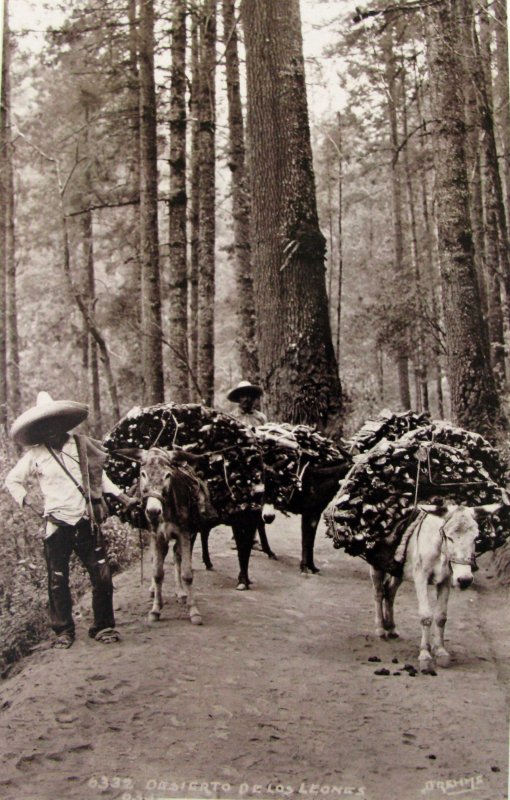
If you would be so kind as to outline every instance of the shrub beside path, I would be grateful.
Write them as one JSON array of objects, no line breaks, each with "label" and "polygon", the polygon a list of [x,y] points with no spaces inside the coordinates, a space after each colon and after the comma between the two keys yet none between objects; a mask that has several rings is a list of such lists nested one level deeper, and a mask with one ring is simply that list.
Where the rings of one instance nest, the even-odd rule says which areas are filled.
[{"label": "shrub beside path", "polygon": [[[219,527],[210,540],[215,572],[205,572],[196,553],[196,586],[205,625],[195,628],[171,597],[173,574],[169,563],[165,585],[166,604],[160,624],[146,625],[150,567],[147,557],[143,587],[138,565],[115,578],[115,603],[122,643],[104,646],[87,638],[89,598],[84,598],[77,640],[71,650],[57,652],[41,646],[0,686],[0,797],[4,800],[95,800],[102,797],[124,800],[162,800],[166,798],[289,798],[307,800],[356,796],[376,800],[433,800],[457,793],[476,800],[503,800],[508,794],[508,688],[510,644],[508,588],[494,587],[492,555],[484,556],[476,577],[478,588],[452,596],[446,637],[453,656],[451,667],[435,676],[409,675],[403,665],[417,664],[419,628],[414,589],[405,583],[396,601],[401,640],[383,643],[374,636],[372,592],[366,564],[335,550],[319,528],[316,552],[321,575],[300,577],[299,519],[279,516],[267,533],[280,561],[271,562],[260,553],[253,554],[253,592],[236,592],[237,559],[228,529]],[[379,668],[388,668],[390,675],[375,675]]]}]

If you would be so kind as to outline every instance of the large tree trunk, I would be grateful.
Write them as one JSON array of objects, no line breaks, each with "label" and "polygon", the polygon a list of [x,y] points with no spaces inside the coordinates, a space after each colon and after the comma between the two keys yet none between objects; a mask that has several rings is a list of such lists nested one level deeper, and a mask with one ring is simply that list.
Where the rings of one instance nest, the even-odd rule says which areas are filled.
[{"label": "large tree trunk", "polygon": [[5,181],[5,255],[6,329],[7,364],[7,399],[8,407],[7,416],[15,417],[20,414],[22,401],[19,351],[16,274],[16,246],[14,202],[15,194],[11,120],[10,73],[10,35],[8,21],[7,1],[5,7],[5,22],[4,59],[5,67],[2,71],[2,105],[5,115],[5,141],[1,134],[2,149],[5,159],[3,163],[5,170],[0,191],[3,191]]},{"label": "large tree trunk", "polygon": [[496,52],[497,74],[496,90],[497,102],[497,115],[501,132],[503,167],[502,171],[505,179],[505,189],[507,220],[507,225],[510,230],[510,109],[509,94],[510,88],[509,68],[507,0],[494,0],[496,23]]},{"label": "large tree trunk", "polygon": [[407,203],[411,240],[411,254],[414,277],[415,303],[417,314],[414,336],[415,354],[414,356],[416,411],[429,411],[429,404],[427,374],[428,370],[425,354],[425,342],[424,329],[425,307],[424,299],[425,293],[425,287],[422,278],[422,255],[419,248],[414,184],[410,166],[406,72],[405,64],[401,63],[401,67],[403,135],[405,144],[403,148],[403,157],[405,178],[407,193]]},{"label": "large tree trunk", "polygon": [[325,278],[325,240],[318,223],[307,105],[300,16],[298,0],[281,0],[277,3],[262,3],[257,0],[243,0],[242,13],[245,36],[248,90],[248,135],[252,205],[252,254],[255,267],[255,290],[261,378],[265,390],[268,413],[272,418],[294,423],[314,424],[334,435],[341,428],[342,394],[330,329]]},{"label": "large tree trunk", "polygon": [[[401,166],[399,161],[400,143],[399,139],[397,111],[398,105],[398,86],[396,78],[396,62],[393,44],[393,31],[391,23],[388,21],[383,40],[383,54],[385,70],[387,105],[387,110],[390,133],[391,163],[391,185],[393,212],[394,240],[394,270],[397,280],[404,285],[410,280],[404,260],[403,204],[402,199],[402,183]],[[403,341],[399,343],[399,348],[397,359],[400,400],[401,406],[405,409],[411,409],[411,400],[409,380],[409,372],[408,337],[403,337]]]},{"label": "large tree trunk", "polygon": [[169,389],[172,402],[185,403],[189,401],[188,378],[187,313],[188,294],[187,275],[187,219],[186,164],[186,0],[175,0],[173,7],[171,91],[170,128],[170,159],[169,238],[169,337],[172,354],[172,365],[169,376]]},{"label": "large tree trunk", "polygon": [[7,408],[8,399],[7,394],[8,381],[7,368],[7,310],[6,287],[7,252],[7,226],[8,160],[9,137],[8,130],[6,88],[8,76],[9,52],[8,3],[6,0],[3,11],[3,30],[0,103],[0,425],[6,430],[8,417]]},{"label": "large tree trunk", "polygon": [[203,402],[212,406],[214,402],[214,328],[215,272],[215,237],[216,233],[215,210],[215,79],[216,53],[216,0],[204,0],[200,73],[199,136],[200,168],[199,183],[200,187],[199,220],[198,326],[198,381]]},{"label": "large tree trunk", "polygon": [[258,382],[259,372],[257,346],[255,335],[255,311],[250,244],[250,201],[245,161],[244,127],[241,102],[237,26],[235,15],[235,0],[222,0],[225,49],[225,59],[229,117],[229,166],[231,171],[232,191],[232,204],[236,265],[236,277],[238,296],[238,346],[242,376],[254,382]]},{"label": "large tree trunk", "polygon": [[144,0],[140,5],[139,48],[140,76],[140,235],[141,293],[142,378],[143,382],[142,403],[148,405],[163,402],[164,396],[159,259],[158,224],[158,182],[157,159],[156,102],[154,75],[154,15],[153,0]]},{"label": "large tree trunk", "polygon": [[[102,421],[98,361],[97,344],[87,328],[86,340],[88,351],[87,361],[89,378],[89,390],[91,397],[92,412],[91,429],[94,436],[98,437],[102,436],[103,425]],[[94,315],[95,297],[95,280],[92,211],[86,210],[81,217],[82,237],[86,284],[86,295],[90,315]]]},{"label": "large tree trunk", "polygon": [[199,202],[200,198],[199,121],[200,73],[200,16],[198,10],[194,9],[192,13],[191,36],[191,79],[190,102],[191,128],[191,149],[189,226],[190,232],[190,256],[188,280],[189,292],[188,325],[188,346],[190,361],[189,389],[191,398],[198,402],[200,396],[196,388],[196,384],[198,373],[198,275],[199,253]]},{"label": "large tree trunk", "polygon": [[[494,125],[491,121],[492,134],[490,130],[484,131],[484,194],[486,245],[486,269],[488,292],[487,298],[491,361],[498,386],[503,390],[506,382],[504,332],[500,274],[501,267],[505,268],[505,264],[500,264],[500,233],[498,217],[498,192],[495,184],[495,171],[499,172],[499,165],[492,163],[495,151]],[[480,40],[481,66],[485,88],[484,95],[487,105],[487,111],[492,122],[494,120],[492,78],[491,35],[486,2],[484,2],[480,17]],[[494,149],[490,142],[494,141]]]},{"label": "large tree trunk", "polygon": [[487,333],[480,310],[480,298],[475,268],[473,239],[469,216],[468,185],[464,144],[465,128],[462,87],[457,79],[460,72],[459,55],[460,41],[456,24],[457,0],[448,0],[427,10],[429,29],[428,53],[432,96],[434,151],[436,163],[436,202],[449,372],[453,414],[456,422],[461,426],[494,436],[505,422],[500,406],[490,365]]}]

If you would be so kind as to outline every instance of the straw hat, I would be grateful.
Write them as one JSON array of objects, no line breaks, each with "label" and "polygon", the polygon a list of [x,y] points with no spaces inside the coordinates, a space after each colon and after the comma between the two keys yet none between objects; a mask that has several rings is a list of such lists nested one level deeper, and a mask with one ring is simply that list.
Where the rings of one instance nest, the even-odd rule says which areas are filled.
[{"label": "straw hat", "polygon": [[88,417],[88,405],[66,400],[55,401],[47,392],[39,392],[37,398],[36,405],[19,416],[12,425],[10,431],[10,436],[20,445],[29,446],[42,443],[50,430],[54,433],[67,433]]},{"label": "straw hat", "polygon": [[236,387],[229,391],[226,398],[232,402],[238,402],[240,395],[247,394],[257,397],[261,397],[263,390],[259,385],[255,385],[248,381],[242,379]]}]

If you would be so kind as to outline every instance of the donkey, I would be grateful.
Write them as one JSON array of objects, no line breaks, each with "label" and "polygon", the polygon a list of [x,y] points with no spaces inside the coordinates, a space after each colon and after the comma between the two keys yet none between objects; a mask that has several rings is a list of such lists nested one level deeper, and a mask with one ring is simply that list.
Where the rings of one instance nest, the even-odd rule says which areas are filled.
[{"label": "donkey", "polygon": [[[396,594],[403,578],[413,578],[418,601],[421,629],[421,640],[419,656],[419,664],[421,672],[428,673],[434,668],[434,662],[441,667],[447,667],[450,662],[450,655],[445,648],[444,638],[450,587],[466,590],[473,582],[472,570],[475,565],[475,542],[479,534],[479,523],[502,508],[502,503],[473,507],[461,505],[434,506],[420,505],[421,512],[407,528],[394,559],[403,563],[403,577],[388,574],[370,565],[370,572],[375,594],[375,622],[377,635],[382,638],[399,638],[395,627],[393,606]],[[428,590],[430,583],[436,586],[436,601],[434,611],[431,607]],[[433,650],[431,630],[435,621],[435,645]]]},{"label": "donkey", "polygon": [[192,546],[200,524],[199,515],[202,499],[200,484],[193,472],[173,452],[157,448],[138,451],[141,466],[139,480],[140,494],[151,535],[152,560],[153,571],[151,589],[153,604],[149,614],[149,622],[159,621],[163,604],[162,587],[164,576],[164,561],[169,549],[170,541],[174,542],[176,593],[180,603],[186,602],[191,624],[202,625],[202,618],[193,596]]}]

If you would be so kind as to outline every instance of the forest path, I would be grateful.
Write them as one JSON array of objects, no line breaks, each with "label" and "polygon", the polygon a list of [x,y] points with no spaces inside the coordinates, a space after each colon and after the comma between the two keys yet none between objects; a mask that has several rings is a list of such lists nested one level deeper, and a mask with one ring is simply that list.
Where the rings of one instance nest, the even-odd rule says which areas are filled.
[{"label": "forest path", "polygon": [[[162,800],[169,797],[282,798],[309,800],[355,796],[376,800],[414,800],[459,795],[476,800],[496,800],[508,797],[508,682],[510,646],[508,590],[490,586],[491,555],[477,574],[478,589],[452,594],[446,638],[453,655],[451,667],[435,676],[411,676],[400,668],[406,663],[417,664],[419,629],[413,586],[404,584],[395,604],[401,639],[388,644],[374,637],[372,592],[366,564],[335,550],[319,528],[316,551],[322,574],[304,578],[299,575],[299,519],[279,516],[267,533],[280,561],[271,563],[261,552],[252,554],[253,592],[234,591],[237,563],[228,528],[218,528],[210,538],[215,572],[207,573],[197,559],[195,577],[204,626],[193,627],[171,597],[174,578],[169,564],[162,621],[151,628],[146,624],[150,569],[147,557],[142,588],[139,566],[115,578],[115,606],[122,643],[106,647],[87,638],[89,598],[85,598],[76,642],[68,652],[41,648],[23,662],[21,670],[2,684],[0,702],[1,800],[95,800],[102,797],[124,800]],[[381,666],[390,669],[389,677],[373,674]],[[377,655],[382,663],[368,661]]]}]

